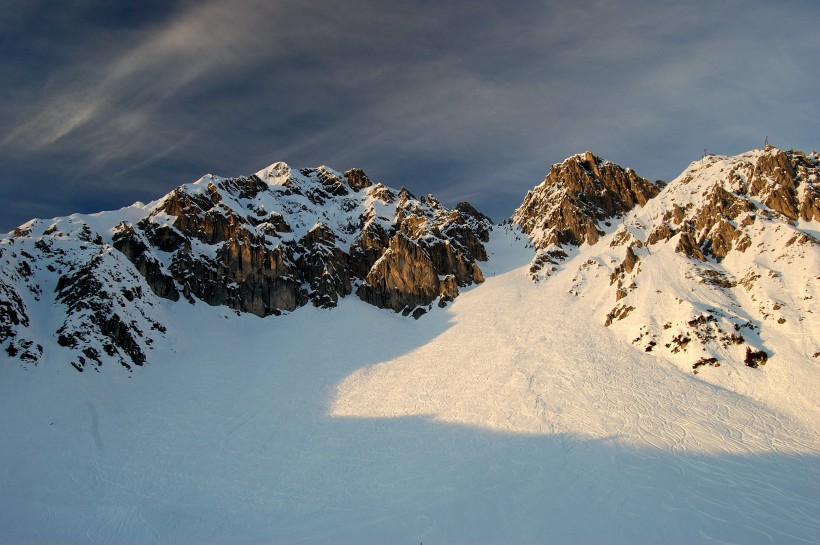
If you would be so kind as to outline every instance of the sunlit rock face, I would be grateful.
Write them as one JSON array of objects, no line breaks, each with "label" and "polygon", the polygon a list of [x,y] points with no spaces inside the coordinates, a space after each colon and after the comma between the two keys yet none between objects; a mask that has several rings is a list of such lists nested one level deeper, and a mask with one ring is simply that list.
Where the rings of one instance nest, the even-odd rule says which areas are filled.
[{"label": "sunlit rock face", "polygon": [[634,172],[586,152],[572,157],[559,164],[553,165],[544,181],[526,194],[522,204],[514,213],[512,221],[520,226],[526,234],[530,236],[536,248],[543,249],[553,245],[566,245],[595,244],[603,233],[601,223],[624,214],[636,206],[643,206],[650,199],[659,193],[659,188]]},{"label": "sunlit rock face", "polygon": [[[223,305],[262,316],[293,310],[308,303],[328,309],[354,291],[363,300],[380,307],[417,315],[438,298],[453,300],[459,287],[483,280],[477,261],[487,260],[483,245],[488,239],[491,222],[466,204],[449,211],[431,196],[417,199],[405,189],[397,191],[371,182],[363,171],[356,169],[340,174],[323,167],[295,172],[282,164],[278,164],[248,178],[202,180],[192,187],[183,186],[165,197],[150,215],[135,225],[121,225],[114,244],[139,266],[157,295],[174,297],[174,285],[188,299],[194,297],[212,305]],[[143,247],[170,253],[169,276],[163,276],[149,266]]]}]

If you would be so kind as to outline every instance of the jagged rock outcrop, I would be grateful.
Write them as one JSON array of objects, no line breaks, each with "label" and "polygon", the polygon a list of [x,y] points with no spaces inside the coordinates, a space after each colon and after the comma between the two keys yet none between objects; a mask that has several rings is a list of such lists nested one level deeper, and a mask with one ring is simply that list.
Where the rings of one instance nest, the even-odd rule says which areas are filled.
[{"label": "jagged rock outcrop", "polygon": [[391,240],[388,249],[373,266],[358,291],[359,296],[367,302],[383,308],[414,308],[428,303],[439,295],[439,281],[429,253],[419,245],[414,243],[402,233],[397,233]]},{"label": "jagged rock outcrop", "polygon": [[355,293],[363,301],[419,318],[437,301],[442,306],[457,297],[459,287],[484,281],[478,262],[488,259],[485,247],[493,223],[465,202],[449,211],[431,196],[418,199],[405,189],[395,190],[371,181],[360,168],[341,173],[325,167],[295,171],[283,163],[276,163],[254,175],[236,178],[206,177],[176,189],[155,203],[89,217],[75,216],[50,221],[34,220],[18,229],[0,245],[0,345],[10,357],[34,364],[43,356],[44,347],[28,337],[30,305],[56,304],[65,311],[65,321],[53,332],[56,344],[73,353],[72,365],[80,371],[112,361],[129,368],[147,363],[151,347],[166,331],[158,312],[161,300],[199,302],[263,316],[291,312],[307,304],[325,308],[335,307],[341,298]]},{"label": "jagged rock outcrop", "polygon": [[808,157],[802,152],[778,150],[769,146],[764,153],[759,156],[752,167],[749,163],[738,165],[732,175],[743,189],[744,184],[748,186],[748,192],[751,196],[759,198],[767,207],[792,220],[802,219],[807,221],[820,220],[820,185],[818,185],[818,161],[816,155]]},{"label": "jagged rock outcrop", "polygon": [[[114,247],[121,252],[136,266],[139,273],[144,277],[152,291],[160,297],[174,301],[178,300],[180,296],[173,278],[164,268],[162,264],[151,252],[145,236],[134,230],[133,226],[123,222],[114,228],[114,233],[112,239]],[[158,236],[152,231],[152,239],[157,242],[157,247],[163,251],[168,251],[174,246],[174,242],[169,242],[164,238]]]},{"label": "jagged rock outcrop", "polygon": [[654,225],[646,242],[651,246],[661,241],[666,241],[680,234],[676,249],[685,255],[703,261],[710,257],[718,261],[724,259],[733,249],[742,252],[751,246],[751,226],[760,221],[779,217],[787,221],[810,221],[820,219],[820,163],[816,154],[808,156],[801,152],[780,150],[772,147],[735,157],[707,156],[691,165],[675,183],[671,191],[670,200],[675,199],[672,208],[665,211],[661,221]]},{"label": "jagged rock outcrop", "polygon": [[561,164],[553,165],[544,181],[527,194],[522,205],[516,210],[512,218],[532,240],[535,248],[544,249],[554,245],[566,245],[595,244],[604,232],[600,224],[617,216],[621,216],[638,205],[642,206],[659,192],[659,188],[631,170],[603,160],[589,152],[568,158]]},{"label": "jagged rock outcrop", "polygon": [[0,280],[0,344],[4,344],[8,341],[6,348],[6,354],[10,357],[17,357],[24,362],[32,362],[37,360],[42,352],[42,347],[23,337],[18,338],[18,332],[30,326],[30,321],[22,297],[10,283]]},{"label": "jagged rock outcrop", "polygon": [[[361,169],[351,170],[342,175],[324,167],[293,172],[286,164],[278,163],[251,177],[231,179],[208,177],[170,193],[148,217],[134,225],[118,225],[114,245],[133,261],[158,296],[174,298],[176,287],[184,296],[262,316],[293,310],[309,302],[320,307],[331,307],[355,289],[359,297],[372,304],[400,312],[431,304],[438,297],[453,299],[458,287],[483,280],[476,262],[487,258],[483,245],[489,238],[490,220],[465,203],[449,211],[431,197],[417,199],[405,189],[396,192],[380,184],[373,184]],[[164,266],[150,248],[171,254]]]},{"label": "jagged rock outcrop", "polygon": [[522,204],[513,214],[511,222],[518,225],[529,238],[537,251],[530,267],[530,274],[535,282],[549,276],[568,255],[565,246],[595,245],[607,228],[612,226],[614,221],[637,206],[642,206],[659,193],[662,183],[654,184],[639,176],[635,172],[595,156],[590,151],[570,157],[560,164],[554,164],[543,182],[527,193]]},{"label": "jagged rock outcrop", "polygon": [[[485,246],[491,236],[492,222],[465,202],[449,210],[431,196],[417,198],[404,188],[397,190],[373,182],[359,168],[340,173],[324,167],[297,170],[278,162],[253,175],[234,179],[209,176],[178,188],[156,202],[93,215],[31,221],[0,241],[0,347],[10,360],[33,365],[53,350],[67,350],[67,359],[80,371],[112,363],[131,369],[150,361],[152,347],[166,335],[167,305],[204,303],[262,316],[292,312],[307,304],[331,309],[346,295],[417,318],[437,305],[444,306],[458,296],[459,288],[485,280],[479,263],[489,258]],[[702,376],[739,365],[750,368],[778,361],[778,348],[768,339],[793,337],[814,343],[799,327],[814,320],[820,293],[820,243],[815,237],[820,208],[820,156],[767,148],[732,157],[706,156],[669,184],[652,184],[628,170],[583,153],[554,166],[544,182],[530,192],[509,223],[530,239],[535,251],[529,273],[535,280],[573,269],[567,280],[569,294],[590,298],[598,319],[639,348],[675,359]],[[820,354],[820,346],[810,345],[809,354]]]},{"label": "jagged rock outcrop", "polygon": [[146,311],[143,290],[138,278],[129,268],[119,268],[123,276],[112,272],[117,269],[104,266],[105,256],[112,249],[103,246],[96,250],[96,254],[86,255],[88,259],[65,263],[70,270],[60,276],[56,286],[56,301],[65,305],[67,318],[56,332],[58,345],[76,349],[79,353],[71,364],[79,371],[83,371],[88,364],[99,367],[103,362],[103,353],[130,370],[132,365],[142,365],[146,362],[145,348],[154,342],[145,332],[146,325],[152,330],[164,333],[166,327],[150,317],[150,310]]}]

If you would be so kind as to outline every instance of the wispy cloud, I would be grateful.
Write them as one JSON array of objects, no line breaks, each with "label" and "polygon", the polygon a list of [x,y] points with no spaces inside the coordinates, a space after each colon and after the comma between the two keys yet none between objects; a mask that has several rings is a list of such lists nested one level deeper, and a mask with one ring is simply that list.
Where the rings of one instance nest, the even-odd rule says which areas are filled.
[{"label": "wispy cloud", "polygon": [[[32,46],[0,61],[18,77],[0,83],[0,165],[7,171],[49,179],[48,164],[59,159],[62,176],[73,177],[76,187],[107,186],[158,192],[206,171],[229,175],[252,171],[278,159],[298,166],[323,163],[340,168],[360,165],[393,185],[405,184],[418,193],[436,192],[446,200],[472,196],[498,217],[544,175],[550,163],[587,148],[651,177],[672,177],[707,145],[742,152],[766,136],[790,146],[816,148],[818,109],[815,98],[820,76],[806,61],[820,54],[820,13],[810,1],[657,2],[584,0],[559,6],[552,2],[504,5],[488,0],[398,3],[278,0],[210,1],[181,3],[144,24],[104,26],[87,23],[70,8],[13,10],[15,39]],[[46,29],[38,26],[38,13],[66,12]],[[28,51],[48,51],[48,62],[23,64]],[[70,28],[76,39],[51,42]]]},{"label": "wispy cloud", "polygon": [[246,2],[240,5],[213,1],[199,4],[175,17],[162,26],[140,33],[125,43],[118,42],[122,35],[111,35],[103,50],[80,48],[66,66],[52,74],[47,85],[32,97],[27,108],[37,113],[8,132],[2,143],[37,150],[57,144],[66,137],[82,133],[82,139],[74,144],[90,155],[92,162],[104,163],[112,158],[124,156],[156,143],[156,139],[169,139],[171,130],[161,117],[165,105],[180,94],[198,92],[197,85],[207,90],[212,84],[208,77],[229,77],[260,64],[281,52],[278,44],[288,39],[289,31],[265,34],[268,21],[275,21],[276,11],[284,9],[287,3],[277,3],[277,9],[262,9],[260,3]]}]

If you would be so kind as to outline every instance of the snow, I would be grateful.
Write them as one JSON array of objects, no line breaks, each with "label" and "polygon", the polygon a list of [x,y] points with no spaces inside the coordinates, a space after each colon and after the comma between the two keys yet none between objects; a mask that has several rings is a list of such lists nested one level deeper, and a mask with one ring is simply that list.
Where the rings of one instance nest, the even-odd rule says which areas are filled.
[{"label": "snow", "polygon": [[[568,294],[575,271],[566,267],[544,282],[532,283],[526,270],[533,251],[511,233],[497,227],[490,245],[491,261],[483,265],[486,283],[463,291],[455,302],[416,321],[346,298],[332,311],[305,307],[284,317],[262,319],[204,305],[160,303],[164,323],[177,334],[154,348],[151,364],[129,374],[114,365],[80,375],[62,361],[47,359],[29,372],[15,365],[0,365],[0,542],[109,543],[812,543],[820,540],[820,467],[817,422],[796,416],[817,401],[793,399],[793,413],[699,379],[662,358],[639,352],[606,327],[590,325],[591,299]],[[774,398],[799,379],[819,383],[815,373],[792,379],[784,372],[777,383],[749,377]]]}]

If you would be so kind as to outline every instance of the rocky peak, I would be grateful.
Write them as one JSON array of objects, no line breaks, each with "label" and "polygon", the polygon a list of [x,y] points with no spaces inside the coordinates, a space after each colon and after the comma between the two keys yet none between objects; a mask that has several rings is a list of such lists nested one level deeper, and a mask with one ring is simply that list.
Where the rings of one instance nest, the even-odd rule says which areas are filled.
[{"label": "rocky peak", "polygon": [[355,168],[347,171],[344,174],[347,183],[355,192],[365,188],[369,187],[373,184],[361,168]]},{"label": "rocky peak", "polygon": [[[214,305],[225,304],[235,309],[263,315],[293,310],[309,301],[318,306],[330,307],[358,286],[357,292],[362,299],[398,311],[427,304],[440,295],[439,277],[453,275],[458,285],[466,285],[481,277],[472,269],[476,260],[487,259],[481,241],[487,241],[489,221],[467,220],[458,210],[448,211],[433,197],[417,199],[404,187],[397,192],[379,183],[373,184],[360,168],[341,174],[326,167],[292,170],[283,163],[277,163],[248,178],[202,180],[171,193],[150,216],[136,226],[148,241],[169,250],[166,238],[155,234],[166,231],[181,233],[167,270],[183,291]],[[423,277],[430,286],[419,292],[407,282],[394,282],[412,271],[404,265],[424,258],[432,261],[435,275]],[[382,275],[370,274],[373,266],[387,253],[402,256],[398,269]],[[184,242],[194,239],[211,247],[202,249]],[[372,294],[385,289],[394,290],[390,298]],[[131,255],[127,244],[120,244],[124,253]],[[390,267],[391,259],[386,259],[379,267]],[[192,276],[191,269],[203,272]]]},{"label": "rocky peak", "polygon": [[[816,313],[815,302],[820,295],[818,270],[820,243],[816,238],[820,204],[820,156],[768,147],[731,157],[708,155],[693,163],[673,182],[652,184],[628,170],[602,160],[589,153],[580,154],[552,167],[545,180],[528,193],[512,219],[530,238],[536,252],[529,271],[533,279],[563,282],[574,297],[588,297],[602,322],[641,350],[660,353],[696,374],[714,376],[713,367],[727,366],[717,373],[764,366],[780,347],[791,334],[798,340],[786,348],[820,358],[820,346],[801,333]],[[595,246],[600,238],[606,240],[600,249]]]},{"label": "rocky peak", "polygon": [[530,274],[535,281],[549,275],[563,261],[570,256],[564,246],[594,245],[615,220],[639,205],[643,206],[661,191],[658,186],[639,176],[633,170],[624,168],[595,156],[590,151],[570,157],[560,164],[554,164],[543,182],[527,193],[521,206],[514,212],[511,221],[519,226],[530,239],[537,252],[531,263]]},{"label": "rocky peak", "polygon": [[793,150],[783,151],[769,146],[764,152],[759,154],[751,170],[747,164],[738,166],[745,173],[738,173],[739,182],[743,183],[743,174],[747,174],[746,179],[749,194],[760,199],[767,207],[792,220],[801,219],[807,221],[820,220],[820,166],[820,157],[816,154],[807,155]]},{"label": "rocky peak", "polygon": [[595,156],[590,151],[570,157],[561,164],[553,165],[542,183],[527,193],[523,203],[514,213],[512,221],[520,226],[526,234],[530,236],[536,248],[545,249],[551,246],[595,244],[603,233],[600,224],[612,218],[623,215],[637,205],[643,206],[650,199],[658,194],[659,188],[634,172]]}]

